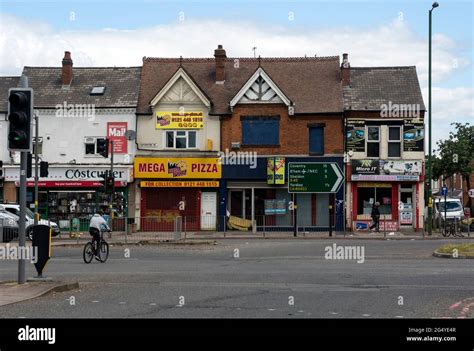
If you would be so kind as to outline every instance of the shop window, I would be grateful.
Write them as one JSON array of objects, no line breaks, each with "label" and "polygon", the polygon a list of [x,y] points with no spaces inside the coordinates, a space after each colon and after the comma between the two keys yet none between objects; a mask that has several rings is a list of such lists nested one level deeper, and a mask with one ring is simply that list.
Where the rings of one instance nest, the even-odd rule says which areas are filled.
[{"label": "shop window", "polygon": [[380,151],[380,127],[369,126],[367,130],[367,157],[379,157]]},{"label": "shop window", "polygon": [[279,116],[272,116],[270,117],[241,117],[242,129],[242,145],[252,145],[279,146]]},{"label": "shop window", "polygon": [[323,155],[324,153],[324,129],[321,125],[321,127],[310,127],[309,130],[309,153],[312,155]]},{"label": "shop window", "polygon": [[165,137],[166,148],[175,149],[192,149],[196,148],[197,142],[197,131],[179,130],[181,131],[166,131],[166,139]]},{"label": "shop window", "polygon": [[397,127],[388,127],[388,157],[401,157],[401,131],[399,126],[395,126]]},{"label": "shop window", "polygon": [[388,215],[392,213],[392,190],[391,186],[389,187],[358,187],[357,192],[357,215],[370,215],[372,210],[373,202],[379,202],[380,204],[379,210],[381,215]]}]

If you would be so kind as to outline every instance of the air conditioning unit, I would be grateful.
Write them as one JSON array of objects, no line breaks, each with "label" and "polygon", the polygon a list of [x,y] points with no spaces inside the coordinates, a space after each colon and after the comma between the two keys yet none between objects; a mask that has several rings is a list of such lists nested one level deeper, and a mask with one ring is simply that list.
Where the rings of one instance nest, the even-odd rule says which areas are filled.
[{"label": "air conditioning unit", "polygon": [[231,142],[231,148],[234,149],[240,149],[240,142]]}]

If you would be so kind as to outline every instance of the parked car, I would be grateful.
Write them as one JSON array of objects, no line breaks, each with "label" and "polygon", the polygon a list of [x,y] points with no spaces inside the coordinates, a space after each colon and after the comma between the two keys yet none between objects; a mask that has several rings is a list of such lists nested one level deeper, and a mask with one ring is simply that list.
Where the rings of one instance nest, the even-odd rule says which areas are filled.
[{"label": "parked car", "polygon": [[[434,213],[433,216],[436,223],[441,223],[444,219],[446,215],[446,219],[457,219],[460,221],[464,219],[464,211],[462,203],[460,199],[454,198],[447,198],[446,201],[442,198],[443,199],[435,199]],[[446,206],[446,211],[444,210]]]},{"label": "parked car", "polygon": [[19,232],[18,220],[16,216],[0,208],[0,227],[2,235],[2,242],[9,242],[14,239],[18,238]]},{"label": "parked car", "polygon": [[[32,230],[34,223],[34,213],[30,209],[26,208],[26,233],[28,238],[32,241]],[[52,230],[52,236],[56,236],[60,234],[60,230],[58,224],[54,222],[44,219],[40,219],[37,224],[49,225]],[[21,215],[20,214],[20,206],[17,204],[1,204],[1,206],[7,211],[17,216]]]}]

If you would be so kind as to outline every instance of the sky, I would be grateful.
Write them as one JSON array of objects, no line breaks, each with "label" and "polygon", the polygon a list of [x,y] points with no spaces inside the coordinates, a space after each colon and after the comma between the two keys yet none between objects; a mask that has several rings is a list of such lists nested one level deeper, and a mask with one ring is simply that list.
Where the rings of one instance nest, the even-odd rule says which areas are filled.
[{"label": "sky", "polygon": [[[231,0],[173,1],[143,0],[133,1],[89,0],[75,1],[61,0],[40,1],[24,0],[6,1],[0,0],[0,76],[20,75],[24,66],[60,66],[64,51],[71,51],[74,66],[140,66],[144,57],[211,57],[218,44],[223,44],[228,57],[251,57],[255,54],[263,57],[278,56],[339,56],[348,52],[351,67],[376,66],[416,66],[424,100],[428,107],[428,15],[432,2],[424,0],[374,1],[341,0],[329,1],[307,0],[263,0],[243,1]],[[447,137],[453,122],[474,122],[474,38],[473,31],[474,3],[470,0],[439,0],[439,6],[433,12],[432,86],[433,142]]]}]

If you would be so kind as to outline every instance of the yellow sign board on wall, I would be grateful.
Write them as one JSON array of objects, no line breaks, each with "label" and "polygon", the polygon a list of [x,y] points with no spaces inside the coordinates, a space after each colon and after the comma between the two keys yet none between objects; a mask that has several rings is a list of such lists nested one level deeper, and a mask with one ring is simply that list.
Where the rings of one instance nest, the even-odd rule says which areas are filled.
[{"label": "yellow sign board on wall", "polygon": [[200,129],[204,127],[204,116],[203,112],[195,111],[186,112],[180,111],[157,111],[156,114],[156,129]]},{"label": "yellow sign board on wall", "polygon": [[267,184],[272,184],[281,185],[285,184],[285,157],[269,157],[267,160]]},{"label": "yellow sign board on wall", "polygon": [[140,181],[140,187],[156,187],[160,188],[165,187],[219,187],[219,181],[209,181],[206,180],[202,181]]},{"label": "yellow sign board on wall", "polygon": [[222,165],[219,163],[217,158],[154,158],[146,157],[142,158],[138,157],[135,159],[134,168],[135,178],[156,178],[179,179],[187,178],[190,179],[220,179],[222,175]]}]

